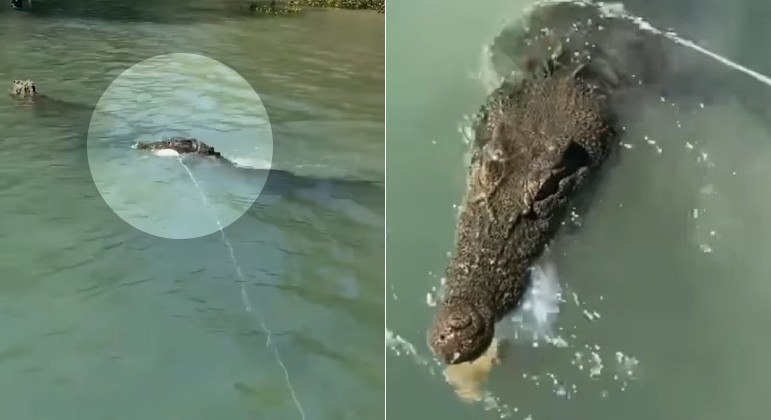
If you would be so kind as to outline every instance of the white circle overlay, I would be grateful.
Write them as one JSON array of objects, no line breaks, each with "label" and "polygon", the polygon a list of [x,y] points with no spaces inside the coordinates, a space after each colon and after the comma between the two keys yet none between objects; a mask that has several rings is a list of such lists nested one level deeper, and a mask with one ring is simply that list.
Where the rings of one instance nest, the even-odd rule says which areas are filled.
[{"label": "white circle overlay", "polygon": [[[217,232],[240,218],[254,203],[262,191],[272,162],[273,150],[272,132],[267,112],[258,94],[237,72],[216,60],[196,54],[174,53],[152,57],[131,67],[114,80],[102,95],[92,115],[87,138],[88,162],[93,179],[102,197],[115,213],[132,226],[154,236],[172,239],[191,239]],[[165,140],[172,137],[194,138],[212,147],[228,160],[164,150],[153,152],[135,149],[136,142],[153,142]]]}]

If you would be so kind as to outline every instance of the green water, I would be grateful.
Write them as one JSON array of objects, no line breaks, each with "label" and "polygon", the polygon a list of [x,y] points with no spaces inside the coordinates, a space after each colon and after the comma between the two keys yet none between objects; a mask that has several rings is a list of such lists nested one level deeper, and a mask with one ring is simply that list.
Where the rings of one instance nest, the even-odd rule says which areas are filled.
[{"label": "green water", "polygon": [[[555,239],[548,261],[556,267],[564,298],[555,326],[568,344],[565,348],[517,339],[484,385],[496,407],[461,402],[430,357],[425,332],[436,309],[427,304],[427,295],[438,285],[452,247],[457,208],[466,182],[464,159],[467,147],[458,131],[464,116],[476,112],[486,93],[481,53],[506,23],[520,16],[526,2],[490,1],[485,3],[424,1],[389,3],[387,90],[388,121],[387,329],[404,341],[392,340],[387,355],[387,412],[389,418],[493,419],[502,416],[517,419],[683,419],[763,418],[771,407],[767,397],[771,374],[768,352],[771,342],[765,323],[771,314],[768,251],[771,247],[771,201],[768,197],[771,125],[767,112],[770,88],[733,70],[705,93],[704,107],[687,108],[675,98],[639,97],[643,111],[629,119],[621,158],[602,181],[589,211],[578,215],[579,225],[565,231]],[[769,8],[765,2],[639,2],[627,4],[627,9],[664,28],[670,27],[697,41],[704,40],[716,52],[764,74],[771,73],[771,56],[757,48],[771,38],[760,16],[768,16]],[[704,74],[727,68],[704,58]],[[404,342],[412,344],[417,354],[409,352]]]},{"label": "green water", "polygon": [[[0,80],[31,79],[48,99],[29,106],[6,95],[0,102],[3,151],[0,155],[0,359],[0,408],[7,419],[375,419],[383,417],[383,211],[384,16],[368,11],[313,10],[288,18],[257,19],[245,13],[241,2],[91,2],[79,4],[37,1],[31,14],[0,6]],[[87,151],[87,134],[94,106],[113,80],[133,65],[158,54],[195,53],[217,60],[237,72],[260,96],[271,120],[273,141],[272,167],[286,171],[267,181],[263,195],[223,232],[188,240],[163,239],[137,230],[109,207],[92,180]],[[173,124],[180,110],[167,108],[160,95],[143,97],[144,109],[120,115],[122,123],[101,131],[111,138],[109,155],[120,160],[125,173],[111,181],[140,191],[143,182],[161,182],[185,194],[151,194],[124,204],[138,209],[180,207],[183,216],[206,211],[181,165],[168,158],[142,156],[130,148],[135,135],[186,129],[156,126],[165,114]],[[186,162],[197,178],[223,192],[209,197],[213,209],[241,208],[247,198],[231,185],[262,184],[265,172],[220,167],[194,159]],[[240,92],[213,79],[203,78],[188,91],[213,92],[219,100],[247,104]],[[226,137],[226,114],[201,112],[193,119],[214,137]],[[258,160],[260,156],[234,154],[229,157]]]}]

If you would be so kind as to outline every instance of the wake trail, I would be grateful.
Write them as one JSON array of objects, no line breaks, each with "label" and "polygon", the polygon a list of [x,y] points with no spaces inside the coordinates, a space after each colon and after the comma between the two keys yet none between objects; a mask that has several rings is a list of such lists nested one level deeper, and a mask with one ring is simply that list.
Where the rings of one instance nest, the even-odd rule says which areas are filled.
[{"label": "wake trail", "polygon": [[588,3],[595,7],[598,7],[601,12],[603,17],[624,19],[633,23],[641,29],[650,33],[663,36],[678,44],[707,56],[733,69],[741,72],[770,87],[771,87],[771,78],[739,64],[727,58],[706,49],[689,40],[680,37],[676,32],[670,31],[662,31],[640,17],[632,15],[625,11],[622,4],[618,3]]},{"label": "wake trail", "polygon": [[[182,156],[179,156],[178,161],[185,170],[198,191],[212,218],[218,226],[222,241],[228,249],[230,258],[239,280],[241,296],[246,312],[253,312],[249,296],[245,286],[246,281],[240,268],[232,245],[224,232],[224,228],[219,220],[214,213],[208,199],[204,193],[189,167],[183,161]],[[291,382],[288,370],[281,357],[277,346],[272,346],[276,361],[282,370],[286,384],[291,394],[294,403],[300,415],[301,420],[305,420],[305,412],[296,394],[294,387]],[[266,343],[266,347],[271,347],[273,334],[257,311],[253,311],[261,327],[267,336]]]}]

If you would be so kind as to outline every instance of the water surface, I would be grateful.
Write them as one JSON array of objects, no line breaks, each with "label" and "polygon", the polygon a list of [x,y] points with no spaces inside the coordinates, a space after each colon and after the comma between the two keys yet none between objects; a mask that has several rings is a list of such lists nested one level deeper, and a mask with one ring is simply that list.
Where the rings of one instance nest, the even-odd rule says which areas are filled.
[{"label": "water surface", "polygon": [[[768,254],[771,225],[768,191],[771,121],[766,114],[770,88],[746,76],[704,59],[704,76],[689,99],[640,96],[641,112],[629,117],[620,161],[606,175],[589,210],[572,217],[541,264],[554,267],[564,297],[554,327],[565,342],[533,344],[530,339],[515,339],[485,385],[490,400],[470,405],[459,400],[426,346],[426,330],[436,310],[427,303],[438,285],[452,248],[457,209],[466,183],[465,155],[468,149],[458,128],[465,125],[463,117],[476,112],[490,85],[489,66],[485,66],[484,50],[507,23],[520,17],[527,2],[491,1],[483,7],[472,3],[428,1],[390,4],[388,51],[388,236],[387,327],[391,334],[391,349],[387,356],[388,418],[482,419],[499,417],[543,419],[759,418],[768,412],[771,368],[767,355],[771,340],[763,324],[771,315]],[[763,2],[641,2],[626,3],[627,9],[666,30],[669,26],[696,42],[704,39],[711,50],[765,74],[771,73],[770,55],[753,47],[771,39],[771,32],[755,21],[769,9]],[[426,31],[420,21],[432,21],[432,31]],[[414,345],[414,355],[405,342]]]},{"label": "water surface", "polygon": [[[5,41],[0,53],[0,80],[32,79],[49,100],[30,106],[6,98],[0,102],[4,152],[0,154],[0,324],[4,333],[0,348],[0,401],[4,417],[18,419],[169,419],[301,419],[382,418],[383,232],[383,16],[369,11],[311,10],[292,18],[260,19],[241,13],[241,2],[91,2],[80,4],[38,1],[32,14],[0,8],[0,33]],[[213,210],[240,209],[248,195],[237,187],[265,181],[265,191],[248,211],[224,230],[232,255],[219,232],[192,240],[167,240],[137,230],[118,216],[100,195],[89,171],[86,139],[93,109],[112,80],[136,63],[164,53],[194,53],[216,59],[239,74],[259,94],[271,121],[273,142],[272,165],[277,175],[192,159],[185,162],[202,183],[222,193],[209,195]],[[112,180],[126,190],[144,191],[139,170],[177,194],[135,194],[125,204],[141,209],[180,207],[182,212],[206,211],[183,167],[172,158],[141,156],[131,146],[134,136],[187,130],[186,126],[159,127],[157,121],[177,122],[178,110],[161,108],[153,97],[132,97],[145,105],[134,108],[108,129],[110,159],[119,159],[126,172]],[[227,114],[237,123],[249,123],[248,100],[221,79],[201,77],[199,94],[213,93],[242,113],[197,111],[196,121],[211,137],[227,137]],[[229,157],[258,168],[261,155],[228,150]]]}]

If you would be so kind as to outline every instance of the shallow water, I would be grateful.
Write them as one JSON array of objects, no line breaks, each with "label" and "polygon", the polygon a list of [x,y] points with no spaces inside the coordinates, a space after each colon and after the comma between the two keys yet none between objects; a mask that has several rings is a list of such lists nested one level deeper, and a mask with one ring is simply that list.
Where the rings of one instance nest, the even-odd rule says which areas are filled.
[{"label": "shallow water", "polygon": [[[459,0],[440,7],[437,1],[392,4],[389,10],[388,47],[388,261],[387,288],[387,327],[391,334],[387,363],[388,418],[482,419],[503,417],[541,419],[760,418],[771,408],[765,393],[771,383],[771,367],[767,355],[771,341],[764,327],[771,301],[767,255],[771,242],[771,202],[765,193],[771,157],[771,120],[768,116],[769,87],[709,59],[697,63],[704,68],[704,80],[693,81],[695,95],[687,98],[638,97],[643,111],[629,117],[620,160],[608,170],[589,209],[568,221],[572,227],[558,236],[542,265],[554,264],[563,297],[554,326],[563,341],[550,343],[511,339],[484,386],[490,399],[471,405],[460,400],[425,345],[426,331],[435,310],[430,304],[452,248],[457,209],[465,184],[467,147],[459,130],[464,116],[476,112],[490,85],[489,67],[482,66],[484,51],[506,22],[519,17],[526,2],[492,1],[483,8]],[[666,30],[670,27],[694,41],[707,40],[709,49],[767,76],[771,71],[769,56],[753,47],[771,38],[771,32],[752,20],[770,11],[763,2],[640,2],[626,4],[627,10]],[[429,34],[416,23],[430,16],[437,24]],[[408,342],[418,355],[410,354]]]},{"label": "shallow water", "polygon": [[[0,325],[4,331],[0,346],[0,401],[4,418],[26,419],[183,418],[347,419],[382,418],[383,230],[383,16],[369,11],[311,10],[298,16],[260,19],[240,13],[241,2],[91,2],[83,5],[38,1],[32,14],[0,8],[0,80],[29,79],[50,99],[30,106],[7,97],[0,104],[4,151],[0,156]],[[177,158],[142,154],[130,147],[140,135],[188,133],[180,112],[161,95],[133,96],[138,102],[117,111],[115,123],[102,128],[107,144],[86,140],[93,110],[109,83],[134,64],[162,53],[195,53],[218,60],[239,74],[259,95],[272,123],[272,167],[285,171],[276,173],[223,166],[205,159],[185,158],[184,162],[205,188],[212,208],[207,209]],[[161,222],[189,228],[189,223],[212,223],[211,217],[235,220],[223,232],[188,240],[162,239],[134,228],[110,208],[93,181],[89,165],[92,149],[100,151],[124,206],[137,213],[176,209]],[[204,76],[184,92],[194,102],[205,93],[242,110],[242,116],[205,109],[191,116],[217,144],[231,127],[250,123],[247,100],[240,90]],[[266,157],[234,146],[226,154],[239,164],[260,168]],[[252,185],[266,184],[254,205]],[[159,121],[177,123],[175,127],[161,127]],[[238,220],[229,214],[248,209]],[[236,265],[224,240],[232,246]]]}]

